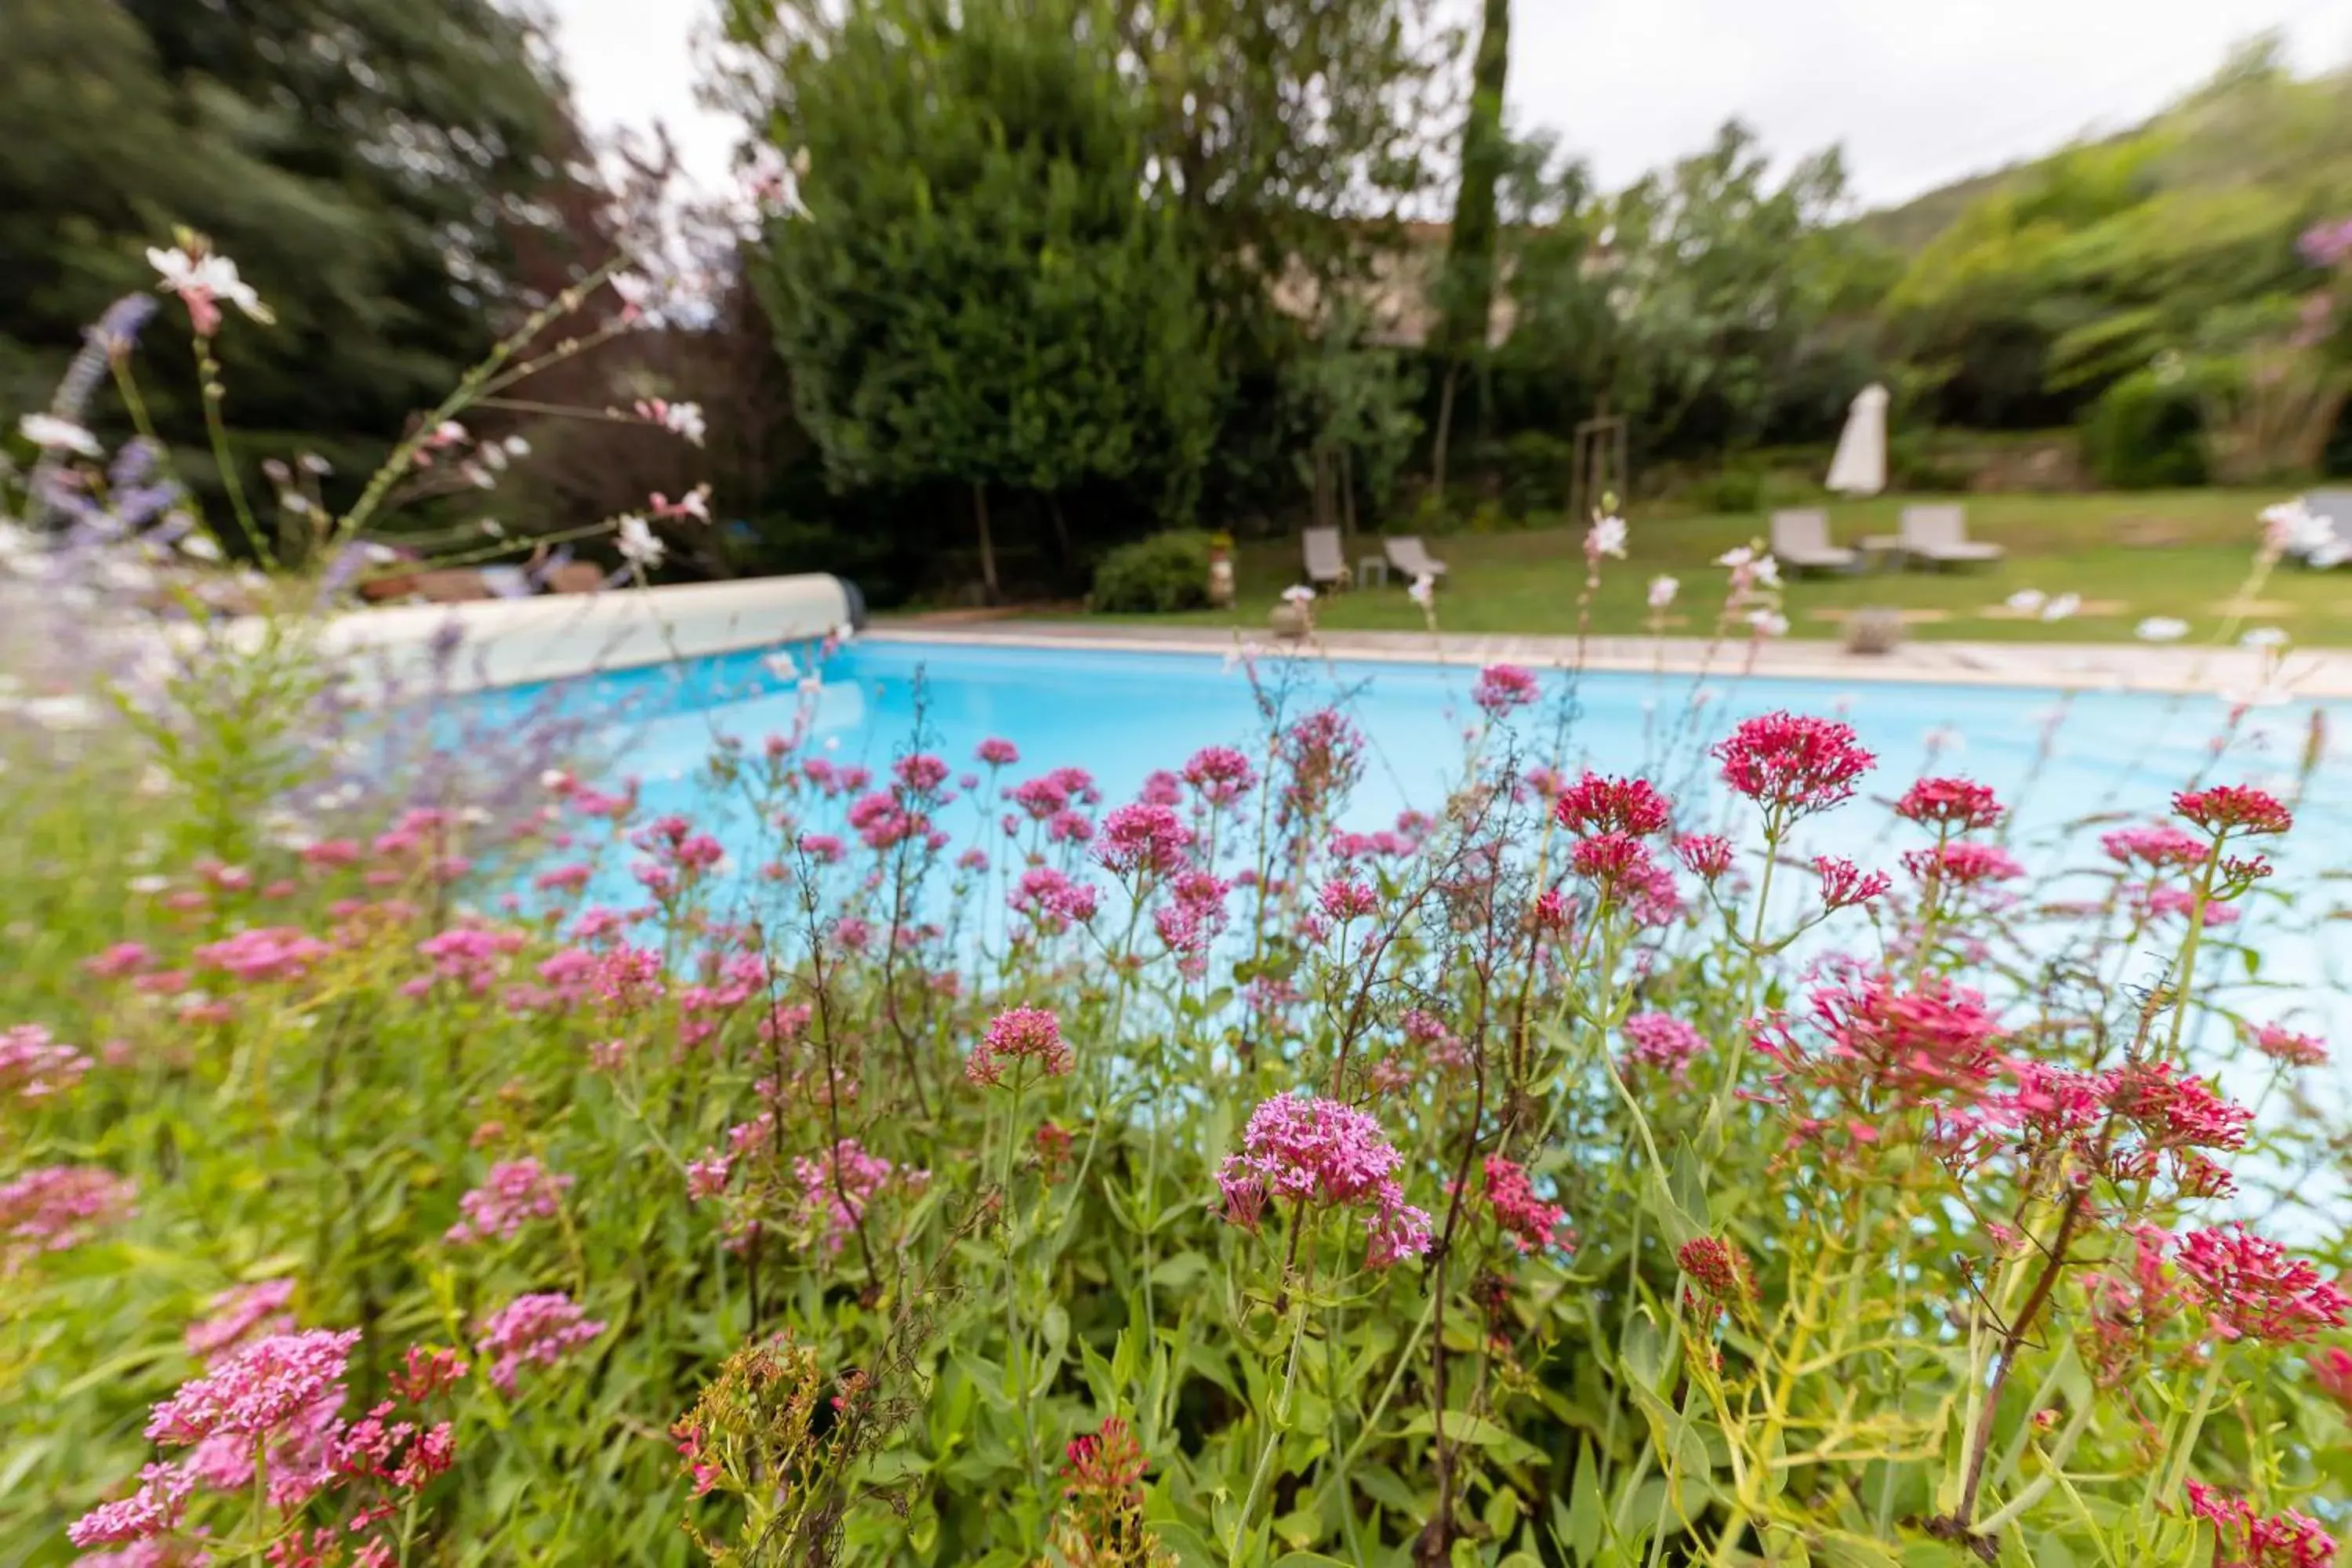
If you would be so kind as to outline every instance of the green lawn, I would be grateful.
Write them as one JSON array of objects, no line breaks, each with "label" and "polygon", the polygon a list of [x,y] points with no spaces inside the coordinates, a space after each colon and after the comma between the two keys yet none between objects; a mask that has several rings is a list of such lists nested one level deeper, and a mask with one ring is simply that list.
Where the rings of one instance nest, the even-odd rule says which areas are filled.
[{"label": "green lawn", "polygon": [[[1837,637],[1840,614],[1866,605],[1916,611],[1908,635],[1918,639],[2129,641],[2143,616],[2174,616],[2190,623],[2192,641],[2218,633],[2251,567],[2261,528],[2255,515],[2282,491],[2193,490],[2080,496],[1999,495],[1965,497],[1970,536],[2007,546],[2008,559],[1989,568],[1812,576],[1790,580],[1784,605],[1793,637]],[[1440,602],[1440,626],[1454,632],[1573,633],[1583,579],[1580,531],[1548,530],[1431,538],[1430,550],[1451,568]],[[1667,630],[1695,636],[1711,632],[1726,579],[1713,557],[1765,531],[1762,517],[1717,514],[1654,519],[1634,509],[1628,559],[1605,561],[1591,621],[1597,634],[1643,630],[1646,584],[1662,572],[1682,582]],[[2352,569],[2319,574],[2282,566],[2265,584],[2240,624],[2281,626],[2304,644],[2352,644]],[[1156,620],[1259,628],[1283,588],[1300,580],[1296,540],[1245,547],[1239,552],[1240,603],[1233,612],[1197,612]],[[1326,595],[1318,605],[1318,624],[1333,629],[1418,628],[1423,621],[1397,580],[1388,587]],[[1832,535],[1839,544],[1896,531],[1895,512],[1906,497],[1830,506]],[[2004,598],[2024,588],[2081,595],[2083,608],[2056,623],[2002,614]],[[1351,539],[1348,557],[1379,552],[1377,537]]]}]

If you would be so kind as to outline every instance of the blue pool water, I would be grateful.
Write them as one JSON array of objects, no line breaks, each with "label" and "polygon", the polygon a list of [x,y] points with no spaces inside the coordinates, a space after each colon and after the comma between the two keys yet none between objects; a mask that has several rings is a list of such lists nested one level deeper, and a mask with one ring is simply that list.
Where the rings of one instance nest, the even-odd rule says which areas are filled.
[{"label": "blue pool water", "polygon": [[[2031,866],[2038,845],[2088,817],[2160,818],[2172,791],[2195,779],[2260,784],[2291,795],[2316,721],[2325,758],[2300,794],[2297,831],[2274,850],[2282,869],[2273,887],[2295,895],[2251,910],[2242,933],[2263,952],[2263,979],[2294,982],[2293,995],[2266,998],[2263,1012],[2301,1011],[2315,1024],[2339,1013],[2342,972],[2352,963],[2352,921],[2315,919],[2343,903],[2352,860],[2352,769],[2323,742],[2352,726],[2352,704],[2287,704],[2231,717],[2217,699],[2007,688],[1632,674],[1544,672],[1553,701],[1518,715],[1512,728],[1547,761],[1559,697],[1573,689],[1574,714],[1559,760],[1569,768],[1647,773],[1684,801],[1685,826],[1740,825],[1702,755],[1738,718],[1780,708],[1844,717],[1881,760],[1861,802],[1819,821],[1810,851],[1833,851],[1886,869],[1916,837],[1881,805],[1923,772],[1961,773],[1993,786],[2013,808],[2012,844]],[[1252,752],[1263,728],[1250,672],[1231,658],[865,640],[826,663],[811,746],[835,761],[884,771],[922,727],[923,745],[962,767],[983,737],[1004,736],[1024,753],[1013,778],[1066,763],[1089,768],[1111,802],[1131,797],[1151,769],[1178,768],[1198,746],[1227,742]],[[722,734],[755,749],[768,733],[789,731],[803,698],[793,677],[751,652],[583,680],[562,698],[604,718],[618,772],[640,778],[648,810],[698,813],[698,769]],[[1283,689],[1291,715],[1329,702],[1344,707],[1370,742],[1369,764],[1345,825],[1363,831],[1390,826],[1403,807],[1434,808],[1459,771],[1476,668],[1266,656],[1255,666],[1258,687]],[[2077,865],[2097,858],[2087,832],[2070,856]]]}]

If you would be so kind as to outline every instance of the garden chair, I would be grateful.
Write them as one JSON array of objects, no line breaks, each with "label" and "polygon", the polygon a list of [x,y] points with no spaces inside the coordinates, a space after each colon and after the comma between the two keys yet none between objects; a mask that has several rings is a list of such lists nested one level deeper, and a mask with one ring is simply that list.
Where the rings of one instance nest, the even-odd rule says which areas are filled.
[{"label": "garden chair", "polygon": [[1864,550],[1891,552],[1937,565],[1999,561],[2006,554],[2003,546],[1968,539],[1964,507],[1957,504],[1905,506],[1900,514],[1899,533],[1895,536],[1878,536],[1864,541]]},{"label": "garden chair", "polygon": [[1442,579],[1447,572],[1446,563],[1431,556],[1419,535],[1406,535],[1384,541],[1384,551],[1390,564],[1409,580],[1425,576],[1434,579]]},{"label": "garden chair", "polygon": [[1827,512],[1817,509],[1775,510],[1769,516],[1769,540],[1772,555],[1783,565],[1801,570],[1812,569],[1841,571],[1851,570],[1860,562],[1857,551],[1835,545],[1830,538]]},{"label": "garden chair", "polygon": [[1339,529],[1310,527],[1301,531],[1306,575],[1312,585],[1318,587],[1345,585],[1349,576]]},{"label": "garden chair", "polygon": [[2309,531],[2288,546],[2287,555],[2306,567],[2328,569],[2352,560],[2352,489],[2323,489],[2308,492],[2304,498],[2305,509],[2315,521]]}]

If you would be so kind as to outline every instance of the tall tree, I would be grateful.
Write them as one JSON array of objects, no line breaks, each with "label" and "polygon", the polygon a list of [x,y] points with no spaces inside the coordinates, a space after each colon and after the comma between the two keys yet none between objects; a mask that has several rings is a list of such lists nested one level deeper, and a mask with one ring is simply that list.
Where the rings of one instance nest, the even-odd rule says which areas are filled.
[{"label": "tall tree", "polygon": [[1457,387],[1467,363],[1483,357],[1488,338],[1496,284],[1497,188],[1511,151],[1504,125],[1510,18],[1509,0],[1486,0],[1468,112],[1462,137],[1459,179],[1446,259],[1440,283],[1436,350],[1444,364],[1438,422],[1433,444],[1432,489],[1442,501]]},{"label": "tall tree", "polygon": [[768,5],[737,11],[737,28],[765,40],[774,64],[772,122],[798,171],[793,207],[772,221],[752,278],[764,291],[801,413],[837,489],[906,488],[950,480],[967,489],[986,592],[1001,590],[989,490],[999,486],[1042,498],[1067,547],[1060,498],[1076,486],[1102,479],[1146,489],[1162,516],[1186,515],[1211,432],[1215,372],[1202,326],[1194,276],[1171,217],[1147,202],[1142,132],[1116,66],[1118,44],[1100,12],[1081,0],[949,7],[930,0],[880,0],[839,18]]}]

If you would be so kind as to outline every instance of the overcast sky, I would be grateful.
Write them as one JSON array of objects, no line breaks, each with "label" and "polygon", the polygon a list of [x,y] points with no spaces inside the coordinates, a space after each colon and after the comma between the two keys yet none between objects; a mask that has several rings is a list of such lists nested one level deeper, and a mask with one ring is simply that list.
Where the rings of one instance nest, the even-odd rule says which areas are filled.
[{"label": "overcast sky", "polygon": [[[1517,125],[1552,127],[1613,186],[1700,146],[1727,115],[1742,116],[1783,156],[1842,142],[1858,195],[1869,205],[1897,201],[1964,175],[2042,151],[2083,130],[2128,124],[2210,74],[2232,42],[2268,27],[2283,31],[2297,68],[2312,71],[2352,57],[2352,7],[2343,0],[1516,0],[1508,102]],[[709,12],[711,0],[551,0],[579,101],[593,129],[667,123],[699,181],[720,187],[738,127],[697,108],[690,36]]]}]

